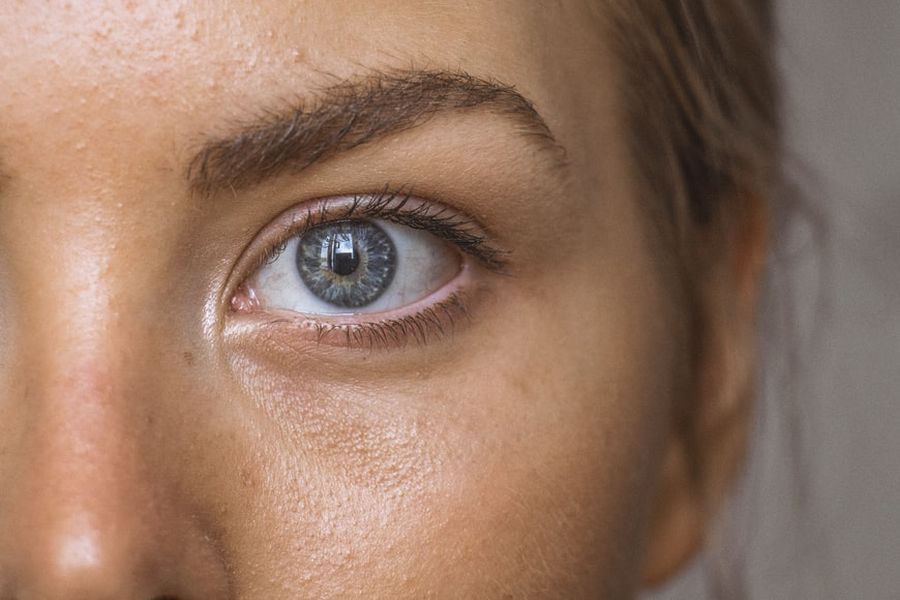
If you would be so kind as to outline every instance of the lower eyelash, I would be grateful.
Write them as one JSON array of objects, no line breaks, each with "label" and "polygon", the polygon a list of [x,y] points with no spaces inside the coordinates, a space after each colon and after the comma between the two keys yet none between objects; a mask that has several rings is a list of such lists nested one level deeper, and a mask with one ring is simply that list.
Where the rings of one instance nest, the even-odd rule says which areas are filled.
[{"label": "lower eyelash", "polygon": [[421,346],[437,341],[453,334],[456,325],[460,319],[470,319],[463,292],[455,292],[444,299],[414,314],[398,318],[379,321],[355,323],[328,323],[308,319],[298,320],[283,318],[268,321],[270,325],[293,325],[312,330],[317,343],[354,349],[397,349],[405,347],[411,343]]}]

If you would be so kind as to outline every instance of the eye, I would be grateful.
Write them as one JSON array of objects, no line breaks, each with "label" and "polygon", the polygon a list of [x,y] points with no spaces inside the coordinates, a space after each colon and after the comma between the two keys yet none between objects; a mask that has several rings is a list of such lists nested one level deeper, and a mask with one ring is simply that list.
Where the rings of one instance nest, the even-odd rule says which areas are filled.
[{"label": "eye", "polygon": [[[229,304],[237,326],[266,332],[266,336],[286,334],[289,340],[309,340],[320,344],[371,349],[404,347],[409,340],[423,345],[455,331],[458,320],[472,324],[472,308],[489,288],[493,275],[508,275],[508,251],[497,244],[485,227],[462,211],[434,201],[386,191],[380,193],[325,198],[301,204],[282,213],[254,238],[235,268],[241,279],[230,294]],[[284,318],[289,312],[298,318]]]},{"label": "eye", "polygon": [[248,281],[245,287],[262,309],[290,311],[306,315],[348,315],[362,313],[379,313],[395,311],[424,298],[439,290],[460,272],[463,258],[449,243],[424,230],[379,219],[350,218],[320,223],[285,241],[273,256]]}]

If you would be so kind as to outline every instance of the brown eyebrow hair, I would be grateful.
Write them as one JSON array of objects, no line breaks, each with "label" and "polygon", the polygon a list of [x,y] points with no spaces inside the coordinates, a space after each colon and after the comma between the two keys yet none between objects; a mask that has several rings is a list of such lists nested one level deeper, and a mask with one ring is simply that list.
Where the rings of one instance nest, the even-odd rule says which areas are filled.
[{"label": "brown eyebrow hair", "polygon": [[271,112],[251,124],[240,127],[236,133],[206,142],[190,162],[187,172],[189,187],[193,192],[208,195],[224,190],[235,190],[252,186],[288,171],[296,173],[324,158],[420,125],[436,114],[479,107],[484,107],[512,119],[521,133],[542,149],[551,151],[559,165],[564,163],[565,152],[531,102],[509,85],[463,73],[427,70],[378,73],[334,85],[317,94],[313,102],[301,100],[283,112]]}]

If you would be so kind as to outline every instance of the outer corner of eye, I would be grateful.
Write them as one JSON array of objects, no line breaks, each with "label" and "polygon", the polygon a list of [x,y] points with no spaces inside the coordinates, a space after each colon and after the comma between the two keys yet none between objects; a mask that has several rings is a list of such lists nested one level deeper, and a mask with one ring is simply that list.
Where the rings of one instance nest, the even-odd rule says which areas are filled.
[{"label": "outer corner of eye", "polygon": [[391,312],[428,297],[453,279],[461,270],[461,254],[444,241],[425,231],[382,220],[345,219],[321,223],[284,242],[279,252],[238,288],[231,300],[232,311],[243,313],[259,310],[277,310],[309,315],[347,316],[353,314]]}]

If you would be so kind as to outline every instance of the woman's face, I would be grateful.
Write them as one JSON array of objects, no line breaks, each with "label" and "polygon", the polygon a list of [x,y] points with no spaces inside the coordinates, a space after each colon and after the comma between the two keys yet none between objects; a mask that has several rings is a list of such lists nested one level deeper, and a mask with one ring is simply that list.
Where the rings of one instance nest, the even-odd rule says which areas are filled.
[{"label": "woman's face", "polygon": [[6,3],[0,11],[0,311],[0,598],[71,598],[628,597],[639,585],[648,521],[682,372],[680,333],[665,265],[632,178],[611,53],[598,17],[586,2],[444,1],[149,3],[105,2]]}]

